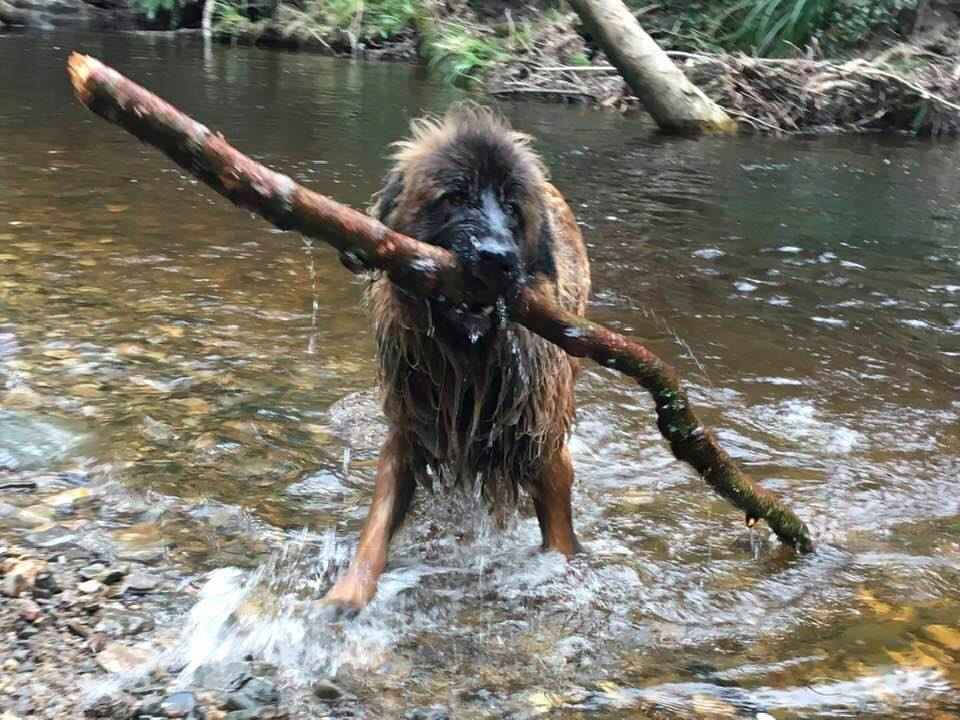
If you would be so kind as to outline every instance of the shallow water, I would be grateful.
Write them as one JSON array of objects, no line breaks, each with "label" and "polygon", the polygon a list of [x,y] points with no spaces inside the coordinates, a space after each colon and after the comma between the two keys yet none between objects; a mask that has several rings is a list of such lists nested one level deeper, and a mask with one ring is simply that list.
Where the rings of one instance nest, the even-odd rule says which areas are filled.
[{"label": "shallow water", "polygon": [[[328,250],[246,217],[117,129],[84,112],[70,97],[63,62],[77,48],[115,65],[264,161],[322,192],[361,206],[378,187],[388,143],[401,137],[411,116],[442,109],[457,96],[412,68],[198,44],[162,35],[0,35],[0,463],[10,476],[94,487],[98,501],[81,506],[69,527],[88,548],[154,563],[199,592],[171,598],[164,624],[185,683],[245,654],[278,664],[297,712],[311,717],[310,681],[334,673],[370,717],[397,717],[413,708],[444,707],[454,718],[549,717],[951,717],[960,710],[960,181],[960,144],[877,138],[675,140],[657,137],[636,117],[556,105],[501,105],[518,127],[531,133],[583,226],[593,262],[592,318],[640,339],[680,368],[703,417],[750,472],[787,501],[812,527],[821,551],[801,559],[782,552],[764,527],[755,533],[664,448],[645,393],[609,370],[588,365],[578,386],[576,525],[589,554],[572,562],[534,551],[540,535],[527,507],[505,532],[488,528],[481,511],[460,499],[418,503],[373,605],[353,621],[332,623],[313,602],[346,564],[369,498],[380,426],[373,394],[373,345],[359,285]],[[0,490],[2,500],[23,506],[43,500],[45,484],[34,494]],[[19,531],[0,520],[0,539]]]}]

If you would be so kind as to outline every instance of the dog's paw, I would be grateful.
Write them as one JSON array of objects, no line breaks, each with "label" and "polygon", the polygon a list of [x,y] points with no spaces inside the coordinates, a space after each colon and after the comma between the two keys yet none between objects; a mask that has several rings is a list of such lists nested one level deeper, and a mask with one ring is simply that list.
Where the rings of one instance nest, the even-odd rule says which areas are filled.
[{"label": "dog's paw", "polygon": [[347,620],[357,616],[372,598],[372,593],[362,584],[355,581],[348,576],[337,583],[326,593],[321,602],[333,620]]},{"label": "dog's paw", "polygon": [[322,617],[330,622],[342,622],[351,620],[358,616],[363,607],[352,604],[329,600],[325,596],[320,602],[322,610]]}]

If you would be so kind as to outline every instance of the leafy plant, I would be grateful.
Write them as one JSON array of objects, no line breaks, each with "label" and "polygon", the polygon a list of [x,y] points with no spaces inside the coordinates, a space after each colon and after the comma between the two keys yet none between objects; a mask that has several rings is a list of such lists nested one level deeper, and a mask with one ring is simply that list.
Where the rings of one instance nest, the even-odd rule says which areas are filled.
[{"label": "leafy plant", "polygon": [[421,51],[427,57],[430,67],[437,71],[444,80],[452,84],[467,87],[476,85],[485,73],[495,65],[509,57],[503,48],[504,41],[485,29],[451,21],[441,21],[432,19],[421,23],[421,32],[423,36]]},{"label": "leafy plant", "polygon": [[[162,11],[173,13],[177,10],[177,0],[131,0],[134,7],[145,15],[149,21],[153,22],[156,18],[157,14]],[[171,25],[175,24],[171,18]]]},{"label": "leafy plant", "polygon": [[806,46],[836,9],[837,0],[741,0],[717,16],[715,23],[718,39],[723,45],[761,56],[786,54],[790,50]]}]

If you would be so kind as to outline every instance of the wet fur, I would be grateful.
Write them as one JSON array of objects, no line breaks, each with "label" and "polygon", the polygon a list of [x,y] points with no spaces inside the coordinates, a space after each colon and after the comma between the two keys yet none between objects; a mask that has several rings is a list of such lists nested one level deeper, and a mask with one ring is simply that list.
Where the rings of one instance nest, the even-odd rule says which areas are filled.
[{"label": "wet fur", "polygon": [[[494,507],[504,507],[516,499],[521,486],[536,498],[545,482],[550,457],[562,450],[574,417],[574,385],[577,363],[555,346],[512,322],[475,340],[464,334],[443,303],[409,297],[382,275],[373,280],[367,293],[376,328],[379,379],[384,411],[418,485],[429,487],[436,481],[463,485],[485,496]],[[410,139],[397,144],[392,169],[370,212],[393,229],[427,241],[433,231],[430,209],[455,181],[493,185],[519,210],[520,241],[527,282],[553,297],[566,309],[583,315],[590,286],[589,265],[579,229],[561,194],[546,180],[543,165],[529,147],[527,137],[511,130],[503,120],[485,109],[458,108],[441,120],[415,122]]]}]

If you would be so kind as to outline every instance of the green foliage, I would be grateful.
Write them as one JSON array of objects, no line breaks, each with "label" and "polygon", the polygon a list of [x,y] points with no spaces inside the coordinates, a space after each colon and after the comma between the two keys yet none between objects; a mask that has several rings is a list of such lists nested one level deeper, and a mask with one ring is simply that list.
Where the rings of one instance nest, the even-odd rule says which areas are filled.
[{"label": "green foliage", "polygon": [[[157,14],[161,11],[175,13],[177,6],[177,0],[131,0],[134,8],[144,13],[148,20],[152,22],[156,19]],[[172,20],[170,24],[174,24]]]},{"label": "green foliage", "polygon": [[764,56],[780,56],[796,53],[816,39],[823,53],[830,56],[843,56],[878,32],[895,27],[902,10],[916,8],[919,0],[662,0],[654,7],[645,0],[627,0],[627,4],[636,10],[646,10],[639,18],[662,45],[669,49],[700,51],[737,51]]},{"label": "green foliage", "polygon": [[238,6],[229,0],[219,0],[216,5],[214,17],[214,28],[217,34],[223,37],[234,38],[255,38],[262,34],[270,21],[266,19],[255,22],[250,20],[245,11],[245,7]]},{"label": "green foliage", "polygon": [[[351,47],[358,43],[379,42],[399,36],[411,30],[425,0],[283,0],[277,4],[273,17],[255,22],[250,20],[246,0],[220,0],[215,24],[218,33],[227,36],[256,37],[269,29],[284,37],[302,41],[316,41],[324,45],[341,44],[341,36],[348,38]],[[177,0],[133,0],[137,2],[174,2]]]},{"label": "green foliage", "polygon": [[714,22],[719,42],[724,46],[761,56],[789,54],[792,50],[804,47],[824,26],[826,20],[836,10],[837,0],[741,0],[717,16]]},{"label": "green foliage", "polygon": [[422,22],[420,26],[422,37],[421,51],[427,59],[430,66],[446,81],[457,86],[470,87],[478,84],[483,75],[509,56],[504,48],[508,43],[519,42],[513,33],[505,40],[482,28],[451,21],[439,21],[431,18]]},{"label": "green foliage", "polygon": [[355,33],[360,40],[366,41],[372,39],[389,39],[411,28],[418,10],[418,3],[413,0],[307,0],[304,8],[318,23],[325,30],[348,30]]},{"label": "green foliage", "polygon": [[838,3],[836,9],[827,19],[823,28],[818,34],[818,38],[826,51],[831,54],[842,54],[851,48],[861,44],[872,35],[882,30],[895,28],[902,11],[917,9],[919,0],[845,0]]},{"label": "green foliage", "polygon": [[584,52],[576,52],[568,57],[567,62],[569,65],[576,66],[588,66],[592,64]]}]

